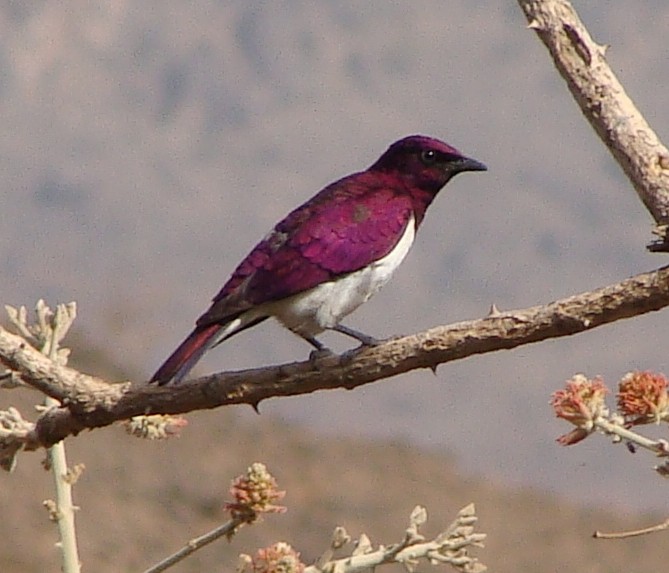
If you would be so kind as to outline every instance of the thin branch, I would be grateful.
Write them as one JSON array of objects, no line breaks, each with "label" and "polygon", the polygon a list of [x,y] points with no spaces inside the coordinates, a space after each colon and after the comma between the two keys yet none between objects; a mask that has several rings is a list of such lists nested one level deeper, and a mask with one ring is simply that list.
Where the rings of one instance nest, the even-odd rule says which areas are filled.
[{"label": "thin branch", "polygon": [[[0,361],[34,386],[49,387],[49,394],[64,396],[63,406],[44,413],[37,421],[32,432],[16,432],[22,449],[31,450],[49,446],[80,431],[104,426],[139,415],[152,414],[178,414],[232,404],[249,404],[255,406],[269,397],[298,395],[326,389],[356,387],[420,368],[436,369],[437,365],[471,356],[579,333],[619,320],[659,310],[669,305],[669,266],[654,271],[642,274],[609,286],[556,301],[547,305],[496,314],[483,319],[436,327],[424,332],[390,340],[371,348],[360,348],[341,355],[333,355],[309,361],[243,371],[220,373],[196,379],[178,386],[156,387],[152,385],[106,384],[101,380],[49,362],[20,338],[0,329]],[[0,449],[17,447],[6,431]]]},{"label": "thin branch", "polygon": [[238,528],[247,523],[251,522],[256,518],[255,514],[249,514],[245,515],[239,514],[220,526],[205,534],[189,541],[179,550],[148,569],[143,573],[159,573],[164,571],[183,560],[196,551],[224,536],[229,538],[233,536]]},{"label": "thin branch", "polygon": [[53,361],[31,346],[20,336],[11,334],[0,326],[0,361],[11,370],[18,373],[21,381],[64,405],[73,400],[85,408],[85,403],[97,404],[102,400],[114,402],[120,398],[127,386],[119,384],[111,385],[99,378],[83,374],[71,368],[61,365]]},{"label": "thin branch", "polygon": [[[60,441],[47,450],[47,459],[53,473],[54,486],[56,495],[56,522],[58,526],[60,541],[60,547],[63,563],[63,572],[68,573],[80,573],[81,565],[79,560],[75,522],[75,513],[78,508],[73,502],[72,488],[73,484],[69,477],[64,441]],[[46,397],[45,402],[48,406],[55,406],[52,398]]]},{"label": "thin branch", "polygon": [[611,436],[616,436],[619,442],[623,440],[627,443],[631,443],[654,453],[658,456],[669,456],[669,444],[666,440],[660,439],[656,440],[648,438],[618,423],[602,417],[598,417],[593,422],[594,427],[598,428],[605,434]]},{"label": "thin branch", "polygon": [[[425,523],[427,516],[426,509],[418,505],[411,514],[409,526],[402,541],[392,545],[382,545],[374,550],[366,534],[362,534],[352,555],[338,559],[324,561],[320,559],[317,564],[304,568],[304,573],[357,573],[372,570],[378,566],[393,563],[401,563],[409,573],[415,571],[421,560],[427,560],[431,565],[448,564],[462,573],[483,573],[487,568],[475,557],[470,554],[469,549],[482,546],[487,534],[475,532],[475,527],[477,520],[474,504],[470,504],[459,511],[455,520],[443,531],[433,539],[428,541],[420,534],[419,527]],[[338,534],[338,541],[350,539],[343,528]],[[339,548],[333,545],[333,549]]]},{"label": "thin branch", "polygon": [[607,533],[599,531],[595,531],[592,536],[599,539],[620,539],[644,535],[664,530],[669,529],[669,518],[663,522],[646,528],[645,528],[623,532],[613,532]]},{"label": "thin branch", "polygon": [[[55,444],[47,450],[47,463],[53,474],[56,501],[47,500],[44,505],[48,508],[52,520],[57,524],[60,540],[58,545],[62,560],[62,572],[67,573],[79,573],[81,569],[78,552],[75,522],[75,513],[78,508],[73,503],[72,489],[84,466],[80,466],[72,470],[68,469],[64,441]],[[76,317],[76,303],[58,304],[54,312],[42,299],[36,304],[34,322],[29,319],[27,308],[23,307],[18,309],[6,306],[10,320],[19,333],[37,346],[51,364],[66,365],[70,350],[59,346],[66,335]],[[47,395],[44,402],[44,409],[57,408],[61,403]],[[10,469],[14,466],[15,460],[2,455],[2,466],[8,465]]]},{"label": "thin branch", "polygon": [[[60,538],[60,549],[62,557],[64,573],[80,573],[81,567],[78,552],[75,518],[75,513],[78,508],[74,505],[72,491],[74,482],[68,478],[69,473],[65,447],[65,441],[60,441],[47,450],[47,459],[53,475],[57,507],[57,522]],[[42,351],[53,362],[60,362],[64,364],[67,359],[67,354],[59,359],[60,342],[67,333],[76,316],[76,306],[73,302],[69,305],[58,304],[54,314],[40,299],[37,307],[37,311],[42,333],[48,333]],[[55,408],[59,406],[59,402],[50,396],[46,396],[44,402],[46,408]]]},{"label": "thin branch", "polygon": [[166,570],[198,550],[223,536],[230,540],[243,525],[255,523],[263,514],[276,513],[285,513],[286,507],[276,504],[285,496],[285,491],[279,491],[276,479],[267,469],[265,465],[256,461],[247,468],[246,474],[236,477],[232,482],[229,492],[233,501],[225,503],[225,509],[230,512],[231,519],[222,525],[203,535],[188,541],[183,548],[146,570],[145,573],[158,573]]},{"label": "thin branch", "polygon": [[548,49],[558,70],[583,113],[632,183],[639,196],[657,224],[655,232],[662,240],[648,246],[651,251],[669,251],[669,152],[638,110],[607,63],[605,55],[607,46],[596,44],[568,0],[517,0],[531,27]]}]

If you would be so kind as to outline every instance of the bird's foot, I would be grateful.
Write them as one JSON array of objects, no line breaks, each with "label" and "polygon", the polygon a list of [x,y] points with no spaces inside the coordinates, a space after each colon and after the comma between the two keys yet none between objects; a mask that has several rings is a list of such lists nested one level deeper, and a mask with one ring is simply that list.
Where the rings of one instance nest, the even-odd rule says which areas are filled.
[{"label": "bird's foot", "polygon": [[327,347],[323,346],[322,348],[315,350],[311,351],[309,355],[309,361],[313,368],[319,369],[319,362],[336,354]]},{"label": "bird's foot", "polygon": [[313,362],[319,360],[335,355],[335,353],[330,349],[326,347],[316,350],[310,351],[309,360]]}]

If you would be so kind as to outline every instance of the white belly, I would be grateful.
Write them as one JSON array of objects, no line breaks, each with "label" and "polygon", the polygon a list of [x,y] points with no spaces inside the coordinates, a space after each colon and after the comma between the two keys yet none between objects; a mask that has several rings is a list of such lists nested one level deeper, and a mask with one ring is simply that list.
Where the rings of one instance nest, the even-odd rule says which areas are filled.
[{"label": "white belly", "polygon": [[334,326],[365,302],[383,286],[387,283],[393,273],[406,256],[415,238],[415,221],[412,215],[400,240],[390,253],[383,258],[366,267],[334,281],[327,282],[290,298],[274,303],[267,310],[289,329],[302,334],[312,336]]}]

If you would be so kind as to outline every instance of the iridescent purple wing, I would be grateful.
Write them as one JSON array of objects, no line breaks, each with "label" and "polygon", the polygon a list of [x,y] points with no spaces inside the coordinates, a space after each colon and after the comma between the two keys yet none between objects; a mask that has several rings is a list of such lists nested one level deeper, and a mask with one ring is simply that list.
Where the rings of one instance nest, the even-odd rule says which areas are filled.
[{"label": "iridescent purple wing", "polygon": [[241,263],[215,298],[211,308],[197,321],[199,326],[228,320],[256,305],[288,297],[340,276],[356,271],[386,256],[398,242],[412,215],[411,198],[393,189],[393,182],[377,175],[372,177],[363,172],[335,182],[282,220],[269,235],[262,240]]}]

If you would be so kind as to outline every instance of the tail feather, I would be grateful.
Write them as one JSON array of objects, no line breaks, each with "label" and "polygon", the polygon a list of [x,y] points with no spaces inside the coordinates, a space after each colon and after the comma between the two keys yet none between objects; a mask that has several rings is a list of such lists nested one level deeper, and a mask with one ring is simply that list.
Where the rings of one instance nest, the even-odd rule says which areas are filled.
[{"label": "tail feather", "polygon": [[220,324],[212,324],[205,327],[196,327],[178,348],[173,352],[152,377],[150,382],[162,385],[166,385],[170,383],[177,384],[182,380],[209,349],[217,343],[219,331],[223,328]]}]

